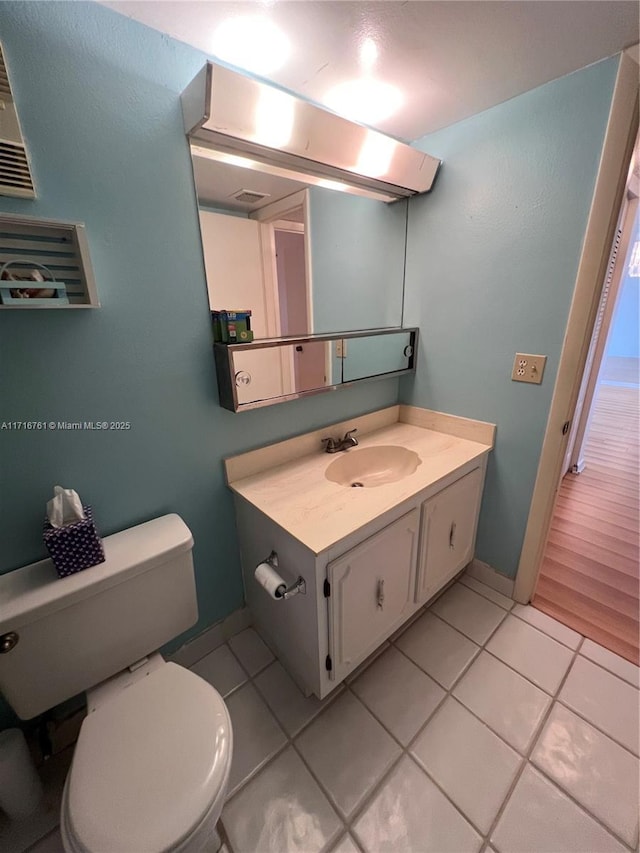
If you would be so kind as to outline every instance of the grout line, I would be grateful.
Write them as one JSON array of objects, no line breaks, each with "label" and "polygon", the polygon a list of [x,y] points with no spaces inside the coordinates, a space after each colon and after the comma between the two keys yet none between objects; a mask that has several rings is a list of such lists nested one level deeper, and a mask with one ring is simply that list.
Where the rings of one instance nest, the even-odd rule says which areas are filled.
[{"label": "grout line", "polygon": [[486,836],[486,842],[490,844],[492,835],[493,835],[519,782],[527,767],[532,766],[530,759],[554,706],[555,697],[562,687],[577,655],[582,642],[582,639],[575,651],[574,651],[572,659],[548,707],[542,716],[531,738],[529,747],[524,754],[522,763],[512,782],[512,783],[492,823]]},{"label": "grout line", "polygon": [[[547,775],[533,764],[530,759],[553,708],[584,643],[584,637],[580,638],[577,648],[573,650],[556,640],[562,646],[572,653],[570,662],[555,691],[551,693],[534,684],[525,676],[494,655],[493,657],[551,699],[550,703],[533,732],[527,749],[523,754],[508,743],[483,720],[453,695],[453,691],[483,650],[488,652],[486,645],[501,626],[511,611],[500,608],[506,612],[504,616],[480,646],[436,613],[431,614],[475,645],[477,650],[471,659],[447,689],[401,650],[395,643],[404,633],[398,635],[390,645],[402,654],[445,691],[441,700],[429,715],[417,732],[405,747],[351,687],[354,682],[344,683],[343,689],[336,690],[334,698],[307,721],[295,735],[290,737],[285,730],[286,743],[259,768],[246,778],[230,799],[235,798],[245,786],[291,746],[336,813],[343,826],[329,841],[328,846],[347,834],[361,848],[359,840],[353,832],[353,827],[369,807],[402,760],[406,756],[420,769],[453,806],[462,817],[482,838],[481,851],[486,851],[496,827],[525,769],[530,766],[547,779]],[[512,750],[519,759],[520,764],[500,807],[487,833],[483,833],[462,811],[431,775],[417,760],[411,752],[413,746],[449,696],[466,710]],[[350,694],[379,724],[400,748],[400,752],[349,817],[345,817],[329,792],[310,766],[298,748],[296,740],[308,728],[342,695]],[[606,832],[622,842],[627,850],[631,850],[628,844],[587,809],[555,783],[553,779],[548,780],[580,809],[602,827]],[[430,609],[431,602],[419,610],[405,631]],[[256,684],[253,685],[284,732],[283,727]],[[270,662],[245,683],[252,683],[274,661]],[[522,619],[520,620],[550,639],[556,639]],[[381,657],[377,654],[360,675],[367,671]]]},{"label": "grout line", "polygon": [[626,746],[615,737],[590,720],[581,713],[570,706],[562,699],[559,697],[554,699],[558,704],[579,718],[583,722],[587,724],[604,736],[613,742],[622,749],[633,757],[636,761],[640,761],[640,756],[633,752],[633,750]]},{"label": "grout line", "polygon": [[[637,691],[640,692],[640,684],[638,686],[614,672],[610,669],[581,652],[580,657],[584,660],[603,670],[605,672],[621,681]],[[620,656],[617,656],[623,661],[633,666],[636,665]],[[612,654],[616,654],[608,649],[605,649]],[[639,672],[640,676],[640,667],[635,667]],[[584,640],[589,639],[585,637]],[[604,649],[606,647],[600,646]]]}]

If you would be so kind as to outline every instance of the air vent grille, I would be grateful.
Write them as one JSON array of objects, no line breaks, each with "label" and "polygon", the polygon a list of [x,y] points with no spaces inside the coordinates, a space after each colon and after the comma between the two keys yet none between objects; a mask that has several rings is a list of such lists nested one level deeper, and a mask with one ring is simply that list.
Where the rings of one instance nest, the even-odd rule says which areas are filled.
[{"label": "air vent grille", "polygon": [[0,140],[0,191],[14,195],[24,195],[30,197],[35,197],[34,187],[24,146]]},{"label": "air vent grille", "polygon": [[240,189],[230,196],[240,203],[255,204],[264,199],[270,197],[270,193],[265,193],[243,189]]},{"label": "air vent grille", "polygon": [[0,98],[6,98],[13,100],[9,82],[8,76],[1,45],[0,48]]},{"label": "air vent grille", "polygon": [[12,196],[34,198],[35,190],[30,168],[28,154],[21,131],[15,102],[10,85],[8,72],[3,51],[0,44],[0,101],[2,105],[0,112],[0,194]]}]

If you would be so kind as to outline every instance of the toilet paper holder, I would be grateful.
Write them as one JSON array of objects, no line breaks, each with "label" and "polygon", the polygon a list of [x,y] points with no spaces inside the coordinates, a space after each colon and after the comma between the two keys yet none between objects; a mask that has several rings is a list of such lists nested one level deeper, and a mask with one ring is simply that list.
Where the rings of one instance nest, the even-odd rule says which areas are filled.
[{"label": "toilet paper holder", "polygon": [[[277,597],[281,600],[286,600],[298,594],[306,595],[306,582],[302,576],[299,576],[297,580],[291,585],[285,588],[285,591]],[[273,549],[268,557],[263,561],[275,569],[277,569],[279,564],[277,552]]]}]

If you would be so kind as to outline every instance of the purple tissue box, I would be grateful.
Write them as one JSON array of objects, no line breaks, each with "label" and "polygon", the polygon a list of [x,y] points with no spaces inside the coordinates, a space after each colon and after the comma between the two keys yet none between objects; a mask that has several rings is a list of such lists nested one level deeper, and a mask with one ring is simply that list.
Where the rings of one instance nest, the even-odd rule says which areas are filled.
[{"label": "purple tissue box", "polygon": [[55,528],[45,519],[43,530],[43,539],[60,578],[64,577],[101,563],[105,560],[103,545],[94,523],[91,506],[83,505],[85,519],[61,528]]}]

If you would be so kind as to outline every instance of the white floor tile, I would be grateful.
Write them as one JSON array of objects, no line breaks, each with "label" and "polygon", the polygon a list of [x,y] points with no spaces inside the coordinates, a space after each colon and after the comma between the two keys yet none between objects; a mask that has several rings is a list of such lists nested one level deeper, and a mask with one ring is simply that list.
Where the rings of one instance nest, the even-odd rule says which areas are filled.
[{"label": "white floor tile", "polygon": [[347,834],[341,838],[336,846],[332,848],[331,853],[360,853],[360,848],[356,845],[351,836]]},{"label": "white floor tile", "polygon": [[449,689],[481,649],[446,623],[428,612],[418,619],[394,644],[429,675],[447,689]]},{"label": "white floor tile", "polygon": [[405,746],[409,743],[436,708],[445,695],[445,691],[441,687],[394,647],[390,648],[370,666],[352,685],[352,689],[372,712],[395,737]]},{"label": "white floor tile", "polygon": [[478,644],[484,643],[504,618],[506,614],[504,608],[497,605],[463,585],[455,584],[429,608],[444,620]]},{"label": "white floor tile", "polygon": [[361,675],[389,646],[389,642],[385,642],[379,646],[370,656],[345,678],[345,683],[349,684]]},{"label": "white floor tile", "polygon": [[629,683],[636,688],[640,688],[640,671],[639,667],[588,639],[585,640],[580,650],[580,655],[588,658],[611,672]]},{"label": "white floor tile", "polygon": [[343,830],[343,824],[294,749],[289,747],[246,785],[224,808],[222,818],[223,825],[235,853],[315,853],[324,849]]},{"label": "white floor tile", "polygon": [[556,692],[572,660],[573,652],[569,649],[518,618],[510,614],[486,646],[487,650],[547,692],[552,694]]},{"label": "white floor tile", "polygon": [[261,638],[253,628],[248,628],[243,631],[230,638],[229,644],[233,652],[249,675],[253,676],[275,659],[274,656]]},{"label": "white floor tile", "polygon": [[504,800],[522,762],[522,758],[454,699],[449,697],[436,713],[411,748],[411,752],[429,774],[469,819],[484,834],[488,832]]},{"label": "white floor tile", "polygon": [[461,583],[496,604],[508,610],[512,609],[515,603],[512,599],[495,590],[468,574],[463,574],[460,579]]},{"label": "white floor tile", "polygon": [[577,649],[582,638],[580,634],[564,625],[541,611],[529,605],[516,604],[512,613],[573,650]]},{"label": "white floor tile", "polygon": [[638,755],[639,750],[640,702],[640,694],[635,688],[588,660],[578,656],[570,672],[558,698],[565,704],[616,740]]},{"label": "white floor tile", "polygon": [[232,691],[247,681],[247,675],[227,645],[225,644],[204,657],[192,666],[191,670],[213,685],[224,698]]},{"label": "white floor tile", "polygon": [[390,766],[400,753],[400,748],[385,730],[356,698],[349,693],[344,693],[329,706],[296,740],[297,747],[316,776],[324,786],[343,815],[348,816],[353,812]]},{"label": "white floor tile", "polygon": [[638,781],[639,763],[634,756],[567,709],[556,703],[532,755],[532,762],[589,811],[609,827],[630,846],[635,846],[638,833],[638,805],[640,801]]},{"label": "white floor tile", "polygon": [[521,753],[526,753],[539,725],[552,700],[548,695],[487,652],[483,650],[456,686],[452,694],[477,715],[494,731]]},{"label": "white floor tile", "polygon": [[335,692],[322,701],[313,695],[306,697],[278,661],[275,661],[254,679],[254,683],[278,720],[289,736],[293,737],[312,719],[338,695],[342,688],[338,687]]},{"label": "white floor tile", "polygon": [[480,837],[434,784],[409,757],[404,756],[385,782],[373,800],[353,827],[354,834],[367,853],[446,853],[474,853],[480,849],[482,842]]},{"label": "white floor tile", "polygon": [[585,812],[576,805],[557,788],[529,765],[520,778],[491,838],[492,844],[499,853],[624,853],[625,848]]},{"label": "white floor tile", "polygon": [[229,795],[239,788],[246,778],[277,752],[286,742],[286,737],[276,722],[268,708],[251,683],[247,684],[230,695],[226,702],[233,726],[233,757],[229,783]]}]

